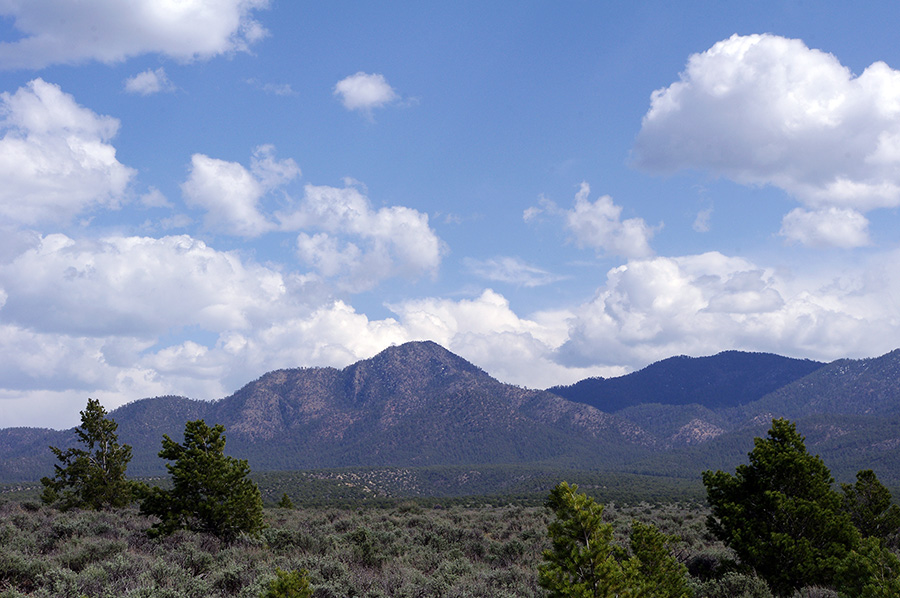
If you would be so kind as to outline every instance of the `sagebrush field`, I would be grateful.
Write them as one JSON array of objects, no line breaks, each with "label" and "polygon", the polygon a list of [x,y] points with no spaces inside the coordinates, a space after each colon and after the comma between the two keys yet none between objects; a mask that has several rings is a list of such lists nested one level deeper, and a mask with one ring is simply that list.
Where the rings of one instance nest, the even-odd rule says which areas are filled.
[{"label": "sagebrush field", "polygon": [[[245,536],[228,545],[211,536],[183,531],[151,541],[144,532],[152,522],[132,509],[105,512],[79,511],[62,512],[30,501],[8,501],[0,506],[0,597],[181,597],[258,596],[275,576],[275,570],[307,569],[315,597],[376,596],[509,597],[545,595],[537,582],[537,568],[548,545],[546,529],[551,516],[544,507],[480,504],[438,507],[406,502],[392,506],[355,509],[314,508],[266,509],[267,528],[257,537]],[[603,516],[615,525],[617,537],[624,542],[632,519],[655,523],[663,532],[681,537],[674,547],[677,558],[688,565],[699,596],[711,596],[717,582],[701,583],[731,556],[729,551],[709,536],[705,526],[705,508],[682,503],[654,505],[643,503],[629,506],[607,505]],[[742,585],[748,587],[758,580],[743,575]]]}]

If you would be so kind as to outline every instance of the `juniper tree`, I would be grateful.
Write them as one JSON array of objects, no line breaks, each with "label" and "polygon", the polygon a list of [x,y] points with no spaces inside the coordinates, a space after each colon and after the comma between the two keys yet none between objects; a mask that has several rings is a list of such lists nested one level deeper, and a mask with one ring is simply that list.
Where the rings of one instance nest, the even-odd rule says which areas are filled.
[{"label": "juniper tree", "polygon": [[70,448],[66,450],[51,446],[50,450],[63,465],[56,465],[54,478],[45,477],[40,480],[44,488],[41,499],[48,504],[57,504],[63,509],[78,508],[100,510],[105,508],[124,507],[133,500],[133,486],[125,477],[128,462],[133,457],[130,445],[118,443],[117,422],[107,417],[107,413],[97,400],[89,398],[85,410],[80,412],[82,425],[74,429],[79,441],[86,448]]},{"label": "juniper tree", "polygon": [[166,465],[172,479],[172,489],[146,488],[141,504],[141,512],[161,519],[149,531],[152,536],[165,535],[181,529],[210,533],[227,541],[233,540],[241,533],[256,533],[264,527],[261,495],[257,485],[246,477],[251,473],[247,461],[224,455],[225,429],[221,424],[210,428],[202,419],[186,422],[183,445],[164,435],[160,457],[175,462]]}]

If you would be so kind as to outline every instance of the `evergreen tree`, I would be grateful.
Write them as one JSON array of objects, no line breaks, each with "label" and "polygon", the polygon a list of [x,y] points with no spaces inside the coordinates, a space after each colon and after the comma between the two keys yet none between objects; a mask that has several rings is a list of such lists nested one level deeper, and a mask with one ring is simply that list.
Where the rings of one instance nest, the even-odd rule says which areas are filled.
[{"label": "evergreen tree", "polygon": [[857,598],[895,598],[900,595],[900,559],[883,545],[881,541],[874,537],[866,537],[860,543],[837,567],[837,576],[840,583],[841,595]]},{"label": "evergreen tree", "polygon": [[152,536],[169,534],[179,529],[188,529],[213,534],[227,541],[233,540],[241,533],[256,533],[264,527],[261,495],[256,484],[247,478],[250,469],[246,461],[224,455],[225,442],[224,427],[220,425],[210,428],[201,420],[186,422],[183,446],[165,435],[159,457],[175,462],[166,466],[172,478],[172,487],[169,491],[158,488],[145,489],[140,512],[159,517],[160,521],[150,529]]},{"label": "evergreen tree", "polygon": [[688,582],[688,574],[687,567],[672,556],[668,545],[676,539],[660,532],[655,526],[634,521],[630,532],[630,543],[632,554],[637,560],[641,584],[648,588],[650,596],[654,598],[689,598],[693,594]]},{"label": "evergreen tree", "polygon": [[283,493],[283,495],[280,500],[277,506],[284,509],[294,509],[295,507],[294,503],[291,500],[287,493]]},{"label": "evergreen tree", "polygon": [[842,507],[842,497],[832,489],[833,478],[821,458],[809,454],[794,424],[784,419],[775,419],[766,438],[756,438],[747,465],[738,466],[734,475],[719,471],[702,473],[712,512],[708,522],[712,533],[734,550],[742,561],[756,570],[777,594],[789,595],[805,586],[818,585],[832,587],[836,586],[835,571],[859,543],[859,534]]},{"label": "evergreen tree", "polygon": [[56,447],[48,447],[63,465],[55,465],[55,478],[44,477],[40,480],[44,488],[41,499],[48,504],[57,504],[63,509],[78,508],[99,510],[105,508],[124,507],[133,500],[133,486],[125,477],[127,465],[133,455],[130,445],[119,445],[116,432],[118,423],[106,417],[107,413],[97,400],[89,398],[85,410],[81,412],[81,426],[74,429],[79,441],[87,449],[71,448],[64,451]]},{"label": "evergreen tree", "polygon": [[857,473],[857,480],[855,484],[842,484],[844,509],[848,512],[852,521],[863,537],[873,537],[892,545],[896,544],[900,527],[900,507],[893,503],[891,493],[878,479],[873,470],[864,470]]},{"label": "evergreen tree", "polygon": [[630,558],[624,549],[612,543],[612,525],[602,522],[603,506],[578,491],[578,487],[562,482],[551,491],[546,505],[555,513],[555,519],[548,527],[552,548],[544,552],[544,562],[539,568],[539,582],[553,598],[687,598],[693,595],[687,583],[686,568],[678,563],[668,552],[666,544],[669,539],[652,526],[636,523],[632,526],[631,543],[633,554]]}]

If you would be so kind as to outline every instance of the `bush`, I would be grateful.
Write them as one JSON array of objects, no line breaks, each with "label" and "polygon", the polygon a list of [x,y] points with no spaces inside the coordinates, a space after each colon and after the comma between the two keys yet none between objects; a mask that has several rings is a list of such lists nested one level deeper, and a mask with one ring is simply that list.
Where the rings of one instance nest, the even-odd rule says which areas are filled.
[{"label": "bush", "polygon": [[695,586],[694,598],[772,598],[772,594],[767,585],[763,580],[753,575],[749,575],[736,572],[727,572],[720,578],[707,581]]},{"label": "bush", "polygon": [[306,570],[286,572],[277,567],[276,572],[276,578],[269,585],[266,591],[260,595],[260,598],[308,598],[312,596],[312,592],[310,588]]}]

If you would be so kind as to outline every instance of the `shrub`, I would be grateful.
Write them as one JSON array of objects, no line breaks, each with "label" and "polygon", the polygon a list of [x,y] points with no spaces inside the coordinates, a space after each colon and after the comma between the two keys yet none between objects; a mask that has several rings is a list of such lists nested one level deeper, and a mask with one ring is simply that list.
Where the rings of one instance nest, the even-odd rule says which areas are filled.
[{"label": "shrub", "polygon": [[260,598],[308,598],[312,596],[312,592],[310,588],[306,570],[294,571],[286,572],[277,567],[276,572],[276,577],[269,585],[266,591],[260,595]]}]

